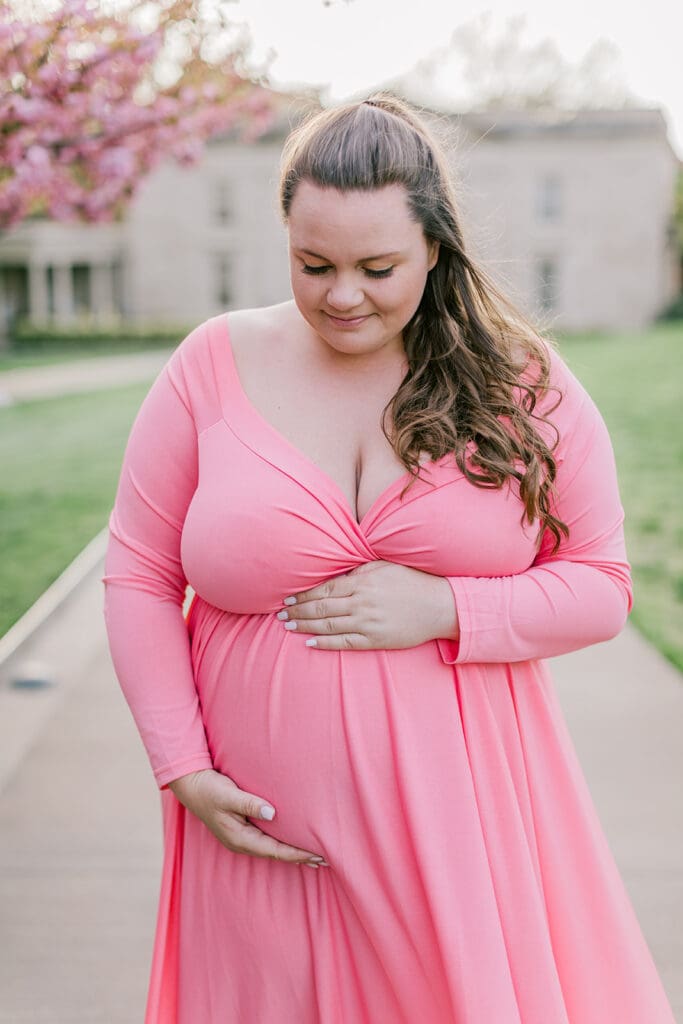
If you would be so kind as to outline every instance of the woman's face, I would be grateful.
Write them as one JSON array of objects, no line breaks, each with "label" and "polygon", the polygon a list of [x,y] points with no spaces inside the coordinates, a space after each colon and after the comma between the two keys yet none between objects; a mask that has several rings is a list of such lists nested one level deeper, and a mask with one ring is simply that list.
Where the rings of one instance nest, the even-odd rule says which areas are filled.
[{"label": "woman's face", "polygon": [[365,354],[385,349],[403,352],[402,331],[417,310],[424,290],[428,273],[438,259],[438,243],[428,243],[421,225],[411,217],[406,189],[401,185],[389,185],[369,191],[341,191],[304,180],[299,183],[290,207],[288,222],[291,281],[295,302],[303,317],[325,342],[340,353]]}]

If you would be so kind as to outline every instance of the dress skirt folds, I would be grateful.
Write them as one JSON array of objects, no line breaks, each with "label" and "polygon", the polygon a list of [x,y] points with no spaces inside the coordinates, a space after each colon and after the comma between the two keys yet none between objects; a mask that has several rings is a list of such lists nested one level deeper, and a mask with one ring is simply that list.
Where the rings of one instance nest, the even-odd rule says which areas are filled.
[{"label": "dress skirt folds", "polygon": [[[408,473],[393,482],[358,522],[338,485],[262,417],[243,391],[232,354],[226,315],[204,321],[181,342],[151,388],[132,427],[112,515],[105,571],[105,615],[113,662],[162,791],[165,853],[146,1024],[674,1024],[673,1015],[596,813],[544,659],[612,637],[622,628],[632,602],[613,452],[603,420],[584,388],[551,349],[552,379],[563,399],[540,429],[559,432],[556,513],[570,528],[570,536],[550,555],[552,537],[521,521],[522,505],[514,483],[498,491],[470,485],[451,455],[424,464],[419,478],[404,494]],[[448,577],[460,618],[460,641],[436,640],[405,650],[329,651],[311,649],[275,617],[286,597],[377,558]],[[331,866],[314,870],[227,850],[165,785],[188,772],[212,767],[273,804],[277,816],[257,826],[282,841],[323,854]],[[183,607],[188,582],[195,594],[185,617]],[[559,397],[556,391],[543,399],[550,411]]]}]

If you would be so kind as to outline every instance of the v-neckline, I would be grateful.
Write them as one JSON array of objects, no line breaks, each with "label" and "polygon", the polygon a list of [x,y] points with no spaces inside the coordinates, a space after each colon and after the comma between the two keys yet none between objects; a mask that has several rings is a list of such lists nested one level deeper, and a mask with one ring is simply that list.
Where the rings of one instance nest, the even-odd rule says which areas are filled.
[{"label": "v-neckline", "polygon": [[[358,518],[346,494],[334,478],[268,420],[254,404],[247,394],[241,381],[234,356],[227,313],[223,314],[225,347],[233,384],[236,392],[245,407],[250,413],[273,438],[286,448],[318,475],[333,492],[356,528],[362,533],[366,523],[381,503],[386,502],[399,487],[410,480],[413,474],[407,469],[387,485],[376,497],[362,516]],[[431,460],[426,466],[422,464],[422,469],[434,464]]]}]

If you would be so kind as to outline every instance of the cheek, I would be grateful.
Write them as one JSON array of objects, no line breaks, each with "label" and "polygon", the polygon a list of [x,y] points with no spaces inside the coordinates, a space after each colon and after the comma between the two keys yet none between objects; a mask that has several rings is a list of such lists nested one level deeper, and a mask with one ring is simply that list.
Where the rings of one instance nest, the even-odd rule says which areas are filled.
[{"label": "cheek", "polygon": [[408,277],[404,276],[400,282],[392,283],[391,289],[386,291],[383,298],[384,305],[387,309],[391,308],[404,316],[407,311],[409,319],[420,304],[426,281],[426,275],[419,270]]},{"label": "cheek", "polygon": [[319,302],[322,288],[320,281],[312,277],[305,277],[299,273],[292,276],[291,281],[293,294],[297,300],[306,305],[315,304]]}]

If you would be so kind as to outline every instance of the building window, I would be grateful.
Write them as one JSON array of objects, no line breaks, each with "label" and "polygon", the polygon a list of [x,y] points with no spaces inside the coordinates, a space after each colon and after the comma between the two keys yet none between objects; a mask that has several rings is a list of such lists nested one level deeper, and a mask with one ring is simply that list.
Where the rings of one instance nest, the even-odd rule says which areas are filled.
[{"label": "building window", "polygon": [[112,300],[114,312],[122,316],[125,316],[124,285],[124,269],[123,264],[118,257],[112,264]]},{"label": "building window", "polygon": [[74,264],[72,267],[72,279],[73,299],[74,313],[78,314],[91,312],[92,306],[91,279],[90,266],[86,264]]},{"label": "building window", "polygon": [[545,313],[557,312],[559,301],[559,262],[556,256],[543,255],[536,260],[536,294],[539,307]]},{"label": "building window", "polygon": [[224,254],[218,254],[215,258],[215,297],[217,305],[221,308],[224,309],[230,306],[233,297],[231,283],[231,262],[229,257]]},{"label": "building window", "polygon": [[54,316],[56,311],[55,296],[54,266],[48,265],[46,269],[47,295],[48,313],[50,317]]},{"label": "building window", "polygon": [[230,188],[229,183],[225,181],[219,181],[214,184],[214,221],[221,225],[226,225],[230,223],[232,219],[232,210]]},{"label": "building window", "polygon": [[539,219],[547,221],[557,220],[562,214],[562,182],[556,175],[546,175],[538,182],[537,197],[537,212]]},{"label": "building window", "polygon": [[29,314],[29,295],[28,268],[23,265],[5,265],[0,267],[0,335],[10,330],[14,324],[16,320]]}]

